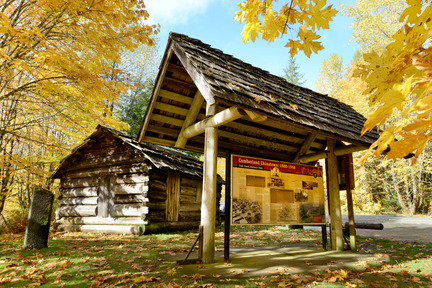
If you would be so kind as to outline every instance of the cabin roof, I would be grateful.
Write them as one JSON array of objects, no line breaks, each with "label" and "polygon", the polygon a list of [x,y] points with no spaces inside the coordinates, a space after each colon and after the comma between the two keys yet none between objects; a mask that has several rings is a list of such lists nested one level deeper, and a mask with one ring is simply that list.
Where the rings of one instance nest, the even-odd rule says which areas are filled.
[{"label": "cabin roof", "polygon": [[[142,142],[138,142],[131,136],[114,129],[102,125],[98,125],[95,132],[85,139],[83,144],[74,149],[72,153],[62,160],[58,168],[51,177],[55,179],[60,178],[67,166],[77,157],[86,153],[86,149],[90,147],[99,140],[105,137],[111,136],[121,141],[126,145],[132,148],[139,153],[153,165],[157,168],[171,170],[190,175],[202,178],[203,162],[194,157],[181,151],[178,151],[170,148],[155,144]],[[224,181],[219,176],[218,180],[221,184]]]},{"label": "cabin roof", "polygon": [[325,151],[327,138],[336,139],[339,146],[350,145],[358,146],[359,150],[366,149],[379,138],[378,131],[372,131],[361,136],[361,132],[366,119],[350,106],[336,99],[290,83],[283,78],[253,66],[208,45],[199,40],[181,34],[171,33],[155,84],[154,90],[137,139],[141,141],[151,142],[203,153],[204,136],[200,135],[189,138],[183,148],[177,144],[183,130],[192,124],[186,123],[193,106],[197,103],[201,106],[193,124],[206,118],[205,113],[205,103],[193,100],[202,96],[207,104],[217,103],[220,111],[232,107],[238,108],[245,116],[219,127],[219,154],[223,155],[227,151],[250,154],[291,161],[298,160],[299,156]]}]

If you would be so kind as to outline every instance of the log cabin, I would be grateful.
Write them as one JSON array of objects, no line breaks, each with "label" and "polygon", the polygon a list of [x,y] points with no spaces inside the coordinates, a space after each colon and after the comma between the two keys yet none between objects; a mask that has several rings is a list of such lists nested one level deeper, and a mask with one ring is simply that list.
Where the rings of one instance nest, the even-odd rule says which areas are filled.
[{"label": "log cabin", "polygon": [[[64,159],[51,177],[55,179],[60,179],[60,190],[56,212],[56,221],[54,227],[59,231],[76,231],[100,233],[131,234],[145,234],[198,228],[200,221],[202,189],[202,162],[188,154],[158,145],[135,141],[132,137],[110,128],[99,125],[94,133],[90,136],[68,156]],[[217,200],[218,206],[223,182],[222,178],[218,176]]]}]

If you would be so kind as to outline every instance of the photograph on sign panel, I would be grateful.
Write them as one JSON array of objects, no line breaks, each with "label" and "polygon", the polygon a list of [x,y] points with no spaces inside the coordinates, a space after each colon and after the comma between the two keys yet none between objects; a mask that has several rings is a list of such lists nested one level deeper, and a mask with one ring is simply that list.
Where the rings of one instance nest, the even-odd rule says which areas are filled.
[{"label": "photograph on sign panel", "polygon": [[231,208],[232,213],[231,224],[235,225],[254,224],[292,224],[309,223],[314,224],[325,223],[323,180],[322,168],[318,166],[310,166],[251,157],[232,155],[231,178]]}]

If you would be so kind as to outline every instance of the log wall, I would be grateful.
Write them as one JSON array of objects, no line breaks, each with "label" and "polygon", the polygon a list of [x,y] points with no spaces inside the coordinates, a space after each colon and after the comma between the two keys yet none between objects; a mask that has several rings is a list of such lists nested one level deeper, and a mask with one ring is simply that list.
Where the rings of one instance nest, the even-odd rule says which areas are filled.
[{"label": "log wall", "polygon": [[144,162],[141,156],[132,149],[125,146],[118,140],[111,137],[105,137],[84,151],[70,163],[62,174],[59,199],[56,214],[57,229],[61,231],[79,231],[103,233],[129,233],[138,234],[144,232],[145,218],[149,210],[147,206],[148,199],[147,197],[150,165]]}]

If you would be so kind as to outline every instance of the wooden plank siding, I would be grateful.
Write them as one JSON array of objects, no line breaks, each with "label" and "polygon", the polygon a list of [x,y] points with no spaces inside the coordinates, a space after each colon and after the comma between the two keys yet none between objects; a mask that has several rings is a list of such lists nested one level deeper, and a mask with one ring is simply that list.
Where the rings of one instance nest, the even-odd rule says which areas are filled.
[{"label": "wooden plank siding", "polygon": [[179,174],[174,172],[169,172],[167,179],[167,190],[166,195],[167,195],[165,211],[167,221],[178,221],[179,216],[180,200],[180,178],[181,178]]},{"label": "wooden plank siding", "polygon": [[[65,169],[62,177],[60,195],[58,203],[57,215],[58,229],[65,231],[88,230],[88,225],[101,228],[101,230],[96,229],[95,232],[104,232],[103,229],[113,230],[106,225],[120,226],[137,225],[145,225],[145,215],[148,211],[146,195],[149,181],[148,172],[152,167],[143,160],[141,156],[122,144],[119,140],[112,137],[104,137],[86,150],[85,153],[78,154],[76,158],[71,161],[71,165]],[[143,227],[137,230],[143,231]],[[82,226],[86,226],[85,230]],[[126,228],[118,228],[121,230]]]},{"label": "wooden plank siding", "polygon": [[[55,175],[61,179],[60,192],[56,214],[56,228],[61,231],[83,231],[103,233],[109,233],[125,231],[136,233],[145,233],[197,228],[200,221],[200,205],[202,190],[202,162],[190,156],[153,145],[145,146],[132,140],[126,135],[114,130],[101,127],[73,154],[62,163]],[[168,107],[162,105],[154,108]],[[218,196],[220,199],[220,186]],[[127,145],[129,140],[132,145]]]}]

